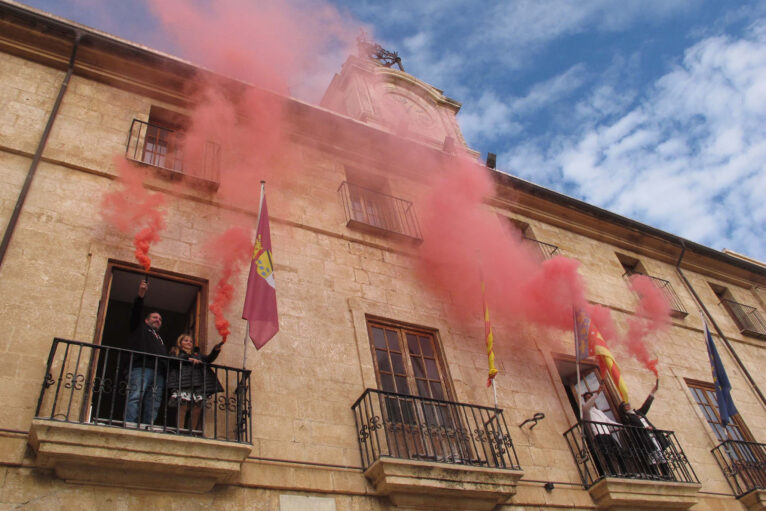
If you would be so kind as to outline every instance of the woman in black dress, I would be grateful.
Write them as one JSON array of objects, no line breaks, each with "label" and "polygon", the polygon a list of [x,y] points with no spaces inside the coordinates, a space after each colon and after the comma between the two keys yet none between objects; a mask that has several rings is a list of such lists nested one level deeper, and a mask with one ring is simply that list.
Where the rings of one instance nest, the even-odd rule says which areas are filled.
[{"label": "woman in black dress", "polygon": [[192,337],[188,334],[183,334],[178,337],[175,345],[170,349],[170,355],[177,357],[179,361],[170,363],[167,388],[170,395],[169,406],[178,408],[177,422],[180,428],[183,419],[183,427],[197,433],[202,433],[202,412],[208,398],[223,389],[214,372],[208,365],[216,359],[223,343],[216,344],[208,355],[202,355],[194,351],[194,345]]}]

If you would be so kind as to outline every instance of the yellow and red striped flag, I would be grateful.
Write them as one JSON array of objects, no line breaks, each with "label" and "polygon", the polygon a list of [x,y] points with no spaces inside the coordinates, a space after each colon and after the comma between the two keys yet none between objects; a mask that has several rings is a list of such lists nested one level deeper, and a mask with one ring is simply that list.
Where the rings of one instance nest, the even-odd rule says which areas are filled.
[{"label": "yellow and red striped flag", "polygon": [[589,324],[587,340],[585,344],[588,348],[589,355],[595,355],[598,360],[602,379],[608,373],[618,390],[623,401],[628,402],[628,390],[625,382],[621,375],[620,369],[613,356],[607,346],[602,336],[592,321],[585,312],[581,310],[577,310],[575,316],[576,320],[575,333],[585,325]]},{"label": "yellow and red striped flag", "polygon": [[495,366],[495,357],[493,349],[493,335],[490,321],[489,310],[486,298],[484,281],[482,279],[481,284],[483,303],[485,330],[485,338],[489,369],[488,374],[487,386],[489,387],[494,379],[498,372]]}]

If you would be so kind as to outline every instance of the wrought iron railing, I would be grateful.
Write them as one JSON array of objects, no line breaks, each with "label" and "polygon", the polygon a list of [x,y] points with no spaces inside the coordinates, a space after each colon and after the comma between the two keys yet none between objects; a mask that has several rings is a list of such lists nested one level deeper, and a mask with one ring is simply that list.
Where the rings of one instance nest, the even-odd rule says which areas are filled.
[{"label": "wrought iron railing", "polygon": [[366,468],[382,457],[387,457],[465,465],[519,470],[519,462],[502,411],[493,408],[367,389],[352,407],[357,427],[362,464]]},{"label": "wrought iron railing", "polygon": [[665,298],[671,310],[671,315],[678,317],[684,317],[688,314],[679,297],[669,281],[656,277],[636,271],[627,271],[624,275],[625,277],[629,277],[633,275],[642,275],[650,279],[656,288],[659,289]]},{"label": "wrought iron railing", "polygon": [[756,489],[762,490],[766,488],[766,444],[751,442],[728,440],[718,445],[711,451],[726,477],[734,493],[739,496]]},{"label": "wrought iron railing", "polygon": [[187,176],[208,183],[216,189],[220,179],[220,146],[212,141],[207,141],[201,151],[200,155],[196,156],[194,164],[185,160],[185,149],[184,132],[166,128],[140,120],[133,119],[126,148],[126,155],[128,159],[170,171],[175,174]]},{"label": "wrought iron railing", "polygon": [[558,246],[540,241],[535,239],[524,236],[524,240],[529,243],[535,246],[539,249],[541,256],[544,260],[548,260],[552,258],[557,255],[560,255],[560,251]]},{"label": "wrought iron railing", "polygon": [[740,329],[741,333],[759,337],[766,338],[766,322],[756,308],[735,302],[729,299],[721,299],[722,302],[729,312],[737,324]]},{"label": "wrought iron railing", "polygon": [[[39,419],[144,430],[243,443],[252,443],[250,371],[211,364],[196,364],[179,358],[159,356],[118,348],[55,338],[52,344],[35,416]],[[137,401],[133,411],[129,412],[129,395],[141,388],[147,388]],[[155,420],[142,418],[153,416],[153,411],[143,410],[155,399],[159,402]],[[126,420],[128,413],[135,413],[135,419]],[[144,375],[139,378],[136,369],[143,369]]]},{"label": "wrought iron railing", "polygon": [[699,483],[698,479],[685,454],[672,431],[659,430],[587,421],[582,421],[566,431],[564,435],[578,468],[583,483],[587,489],[602,478],[607,477],[690,483]]},{"label": "wrought iron railing", "polygon": [[347,182],[342,182],[338,190],[344,209],[348,226],[352,226],[383,234],[390,234],[418,241],[422,240],[420,228],[411,202],[372,190]]}]

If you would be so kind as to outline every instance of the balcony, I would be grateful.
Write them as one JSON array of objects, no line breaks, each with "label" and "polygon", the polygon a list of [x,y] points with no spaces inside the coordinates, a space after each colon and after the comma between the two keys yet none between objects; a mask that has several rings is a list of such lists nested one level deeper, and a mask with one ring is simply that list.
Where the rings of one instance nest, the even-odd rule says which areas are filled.
[{"label": "balcony", "polygon": [[582,421],[568,430],[564,435],[577,466],[583,483],[600,509],[620,509],[626,507],[653,509],[687,509],[697,502],[697,493],[701,486],[688,460],[672,431],[655,430],[603,423]]},{"label": "balcony", "polygon": [[379,493],[386,495],[397,506],[438,509],[457,508],[491,509],[515,495],[517,482],[523,474],[502,411],[498,409],[367,389],[352,407],[359,435],[360,454],[366,477],[371,480]]},{"label": "balcony", "polygon": [[758,310],[753,307],[738,303],[728,299],[722,299],[721,301],[724,305],[736,323],[742,334],[749,335],[761,338],[766,339],[766,323]]},{"label": "balcony", "polygon": [[411,202],[372,190],[347,182],[343,182],[338,190],[345,212],[347,226],[374,234],[386,236],[408,241],[422,242],[422,237],[413,206]]},{"label": "balcony", "polygon": [[727,479],[734,493],[743,503],[747,509],[766,509],[766,444],[751,442],[728,440],[718,445],[711,451]]},{"label": "balcony", "polygon": [[[185,148],[184,132],[170,129],[143,121],[133,119],[126,148],[126,158],[136,162],[152,166],[159,170],[161,175],[169,179],[183,179],[192,185],[214,191],[218,189],[220,182],[220,146],[209,140],[199,152]],[[184,152],[195,153],[194,162],[186,161]]]},{"label": "balcony", "polygon": [[560,255],[560,248],[555,245],[539,241],[535,239],[524,236],[523,238],[525,242],[537,247],[543,260],[548,260],[552,258],[557,255]]},{"label": "balcony", "polygon": [[660,290],[670,307],[671,315],[678,318],[682,318],[688,315],[688,314],[680,299],[669,281],[656,277],[639,272],[634,271],[626,272],[625,276],[629,277],[633,275],[642,275],[648,277],[652,282],[656,288]]},{"label": "balcony", "polygon": [[[123,349],[60,339],[53,340],[29,441],[36,454],[37,466],[53,469],[64,480],[155,489],[159,488],[186,491],[205,491],[238,475],[242,463],[251,450],[252,432],[250,385],[250,371],[215,365],[202,365],[195,368],[191,362],[171,357],[155,356]],[[128,395],[138,384],[130,379],[136,368],[148,369],[152,383],[160,378],[177,388],[179,394],[188,393],[190,402],[170,400],[165,386],[149,387],[157,392],[160,405],[156,420],[151,423],[125,422]]]}]

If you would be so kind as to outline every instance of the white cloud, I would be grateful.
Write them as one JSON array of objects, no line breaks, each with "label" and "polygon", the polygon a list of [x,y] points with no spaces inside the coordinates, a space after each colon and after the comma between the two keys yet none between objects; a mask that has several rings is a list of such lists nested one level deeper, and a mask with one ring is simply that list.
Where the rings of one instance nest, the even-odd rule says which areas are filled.
[{"label": "white cloud", "polygon": [[[763,23],[757,23],[740,39],[719,36],[706,38],[687,50],[682,62],[656,82],[638,104],[615,120],[604,117],[583,132],[557,136],[548,147],[526,145],[513,149],[515,157],[503,156],[514,165],[509,169],[537,182],[550,182],[553,177],[563,176],[575,190],[575,194],[590,202],[718,249],[732,248],[762,259],[766,258],[766,110],[766,31]],[[606,86],[590,96],[576,110],[595,117],[600,111],[614,113],[613,105],[626,105],[612,87]],[[536,167],[543,159],[552,159],[556,164]]]},{"label": "white cloud", "polygon": [[514,49],[500,56],[507,65],[518,67],[538,49],[552,41],[564,37],[589,31],[612,32],[621,30],[636,22],[658,22],[683,12],[701,3],[694,0],[645,0],[641,2],[617,2],[610,0],[575,1],[569,0],[520,0],[512,2],[500,2],[495,4],[493,8],[487,9],[486,30],[474,32],[471,45],[480,46],[488,45]]},{"label": "white cloud", "polygon": [[586,72],[584,66],[578,64],[558,75],[534,85],[525,96],[502,99],[492,92],[485,92],[476,100],[469,99],[465,104],[460,116],[460,122],[465,138],[470,141],[482,139],[492,141],[500,138],[513,136],[522,132],[523,128],[522,124],[516,120],[527,114],[546,107],[571,95],[582,85]]}]

